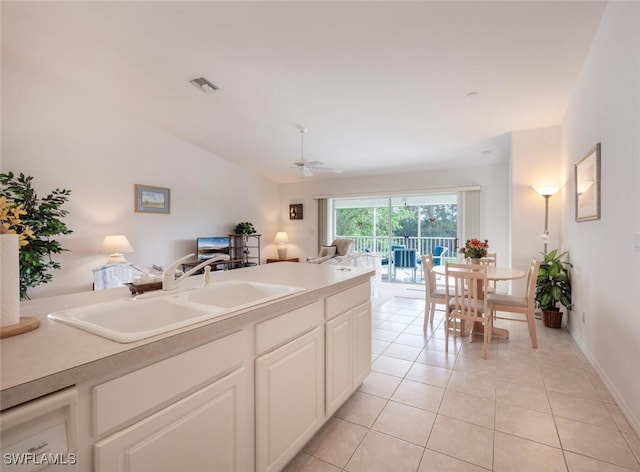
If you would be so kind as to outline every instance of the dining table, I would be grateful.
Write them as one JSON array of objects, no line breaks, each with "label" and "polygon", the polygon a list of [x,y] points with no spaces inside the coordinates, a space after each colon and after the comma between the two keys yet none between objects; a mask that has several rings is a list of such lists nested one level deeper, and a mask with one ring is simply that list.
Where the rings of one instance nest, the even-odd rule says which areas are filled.
[{"label": "dining table", "polygon": [[[526,273],[522,270],[508,267],[494,266],[487,266],[487,281],[505,281],[521,279],[525,277]],[[509,337],[509,333],[508,329],[493,326],[492,334],[496,336],[507,338]],[[433,273],[444,276],[446,275],[446,269],[444,265],[433,266]],[[474,332],[482,332],[482,325],[478,326],[474,326]],[[486,290],[479,290],[479,294],[484,294]],[[464,328],[462,330],[464,333]]]}]

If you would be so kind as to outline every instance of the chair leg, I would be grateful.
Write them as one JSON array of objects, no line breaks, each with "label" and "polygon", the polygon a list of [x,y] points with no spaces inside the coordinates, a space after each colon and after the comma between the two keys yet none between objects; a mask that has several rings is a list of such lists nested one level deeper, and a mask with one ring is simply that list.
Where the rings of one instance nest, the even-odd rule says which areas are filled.
[{"label": "chair leg", "polygon": [[430,314],[429,316],[430,310],[430,305],[426,300],[425,303],[424,314],[423,329],[423,333],[426,333],[427,328],[427,324],[429,320]]},{"label": "chair leg", "polygon": [[435,303],[431,303],[430,310],[430,314],[429,319],[432,324],[434,320],[435,310]]},{"label": "chair leg", "polygon": [[531,312],[527,314],[527,319],[530,337],[531,338],[532,348],[536,348],[538,347],[535,323],[535,317],[533,312]]},{"label": "chair leg", "polygon": [[486,323],[484,329],[484,359],[486,360],[488,357],[488,346],[490,342],[491,332],[492,328],[490,325],[490,323]]},{"label": "chair leg", "polygon": [[[445,352],[448,353],[449,330],[450,317],[450,314],[447,310],[444,322],[445,336]],[[454,326],[455,328],[455,323]]]},{"label": "chair leg", "polygon": [[488,346],[491,341],[493,326],[491,313],[483,315],[485,316],[483,334],[484,339],[483,340],[484,344],[483,349],[484,357],[485,361],[488,357]]}]

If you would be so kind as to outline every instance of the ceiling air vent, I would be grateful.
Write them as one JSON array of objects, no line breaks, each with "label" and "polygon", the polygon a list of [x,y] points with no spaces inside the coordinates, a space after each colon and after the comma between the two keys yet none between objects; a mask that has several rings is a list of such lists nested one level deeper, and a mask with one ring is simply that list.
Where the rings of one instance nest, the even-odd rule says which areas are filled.
[{"label": "ceiling air vent", "polygon": [[204,77],[194,79],[190,81],[193,85],[202,91],[206,93],[211,93],[219,90],[219,87],[212,83]]}]

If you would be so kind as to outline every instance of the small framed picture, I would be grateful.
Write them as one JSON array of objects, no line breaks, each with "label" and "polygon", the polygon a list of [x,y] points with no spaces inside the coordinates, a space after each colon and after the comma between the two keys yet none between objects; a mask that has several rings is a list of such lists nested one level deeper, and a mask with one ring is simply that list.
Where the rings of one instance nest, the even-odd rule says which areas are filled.
[{"label": "small framed picture", "polygon": [[168,188],[159,187],[135,184],[135,211],[138,212],[168,214],[170,213],[170,189]]},{"label": "small framed picture", "polygon": [[601,219],[601,195],[600,172],[601,146],[599,142],[584,156],[575,164],[575,219],[577,222]]},{"label": "small framed picture", "polygon": [[303,204],[290,204],[289,208],[290,210],[290,220],[302,220],[303,218]]}]

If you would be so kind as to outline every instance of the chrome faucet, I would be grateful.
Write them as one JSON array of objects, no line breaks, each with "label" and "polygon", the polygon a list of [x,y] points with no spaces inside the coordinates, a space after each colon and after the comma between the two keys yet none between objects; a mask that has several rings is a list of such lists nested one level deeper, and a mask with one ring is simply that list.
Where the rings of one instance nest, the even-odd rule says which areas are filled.
[{"label": "chrome faucet", "polygon": [[[173,262],[166,267],[163,272],[163,290],[172,290],[176,288],[181,281],[199,270],[209,266],[211,263],[230,259],[229,255],[220,253],[213,256],[205,260],[185,273],[177,279],[175,277],[175,272],[179,264],[195,255],[191,253]],[[205,282],[207,281],[209,273],[206,273]]]}]

